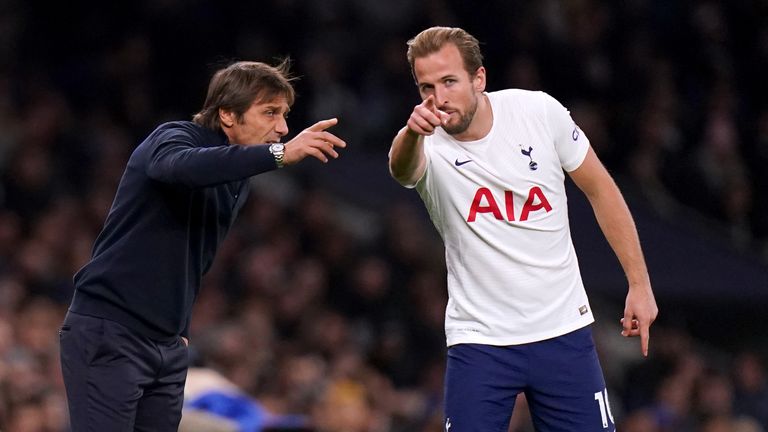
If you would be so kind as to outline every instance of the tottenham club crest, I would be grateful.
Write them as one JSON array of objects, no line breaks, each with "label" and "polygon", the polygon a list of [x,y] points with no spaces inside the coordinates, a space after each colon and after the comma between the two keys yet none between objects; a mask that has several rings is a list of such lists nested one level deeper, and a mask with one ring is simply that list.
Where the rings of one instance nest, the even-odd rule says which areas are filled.
[{"label": "tottenham club crest", "polygon": [[526,151],[521,145],[521,153],[526,156],[528,156],[530,160],[529,165],[529,169],[533,171],[537,170],[538,166],[537,162],[535,162],[532,158],[531,154],[533,150],[533,149],[530,145],[528,150]]}]

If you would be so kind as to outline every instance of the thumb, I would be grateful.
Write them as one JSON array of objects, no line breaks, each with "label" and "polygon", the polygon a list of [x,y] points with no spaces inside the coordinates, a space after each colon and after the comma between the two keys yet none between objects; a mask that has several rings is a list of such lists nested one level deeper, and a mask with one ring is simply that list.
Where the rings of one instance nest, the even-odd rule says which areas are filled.
[{"label": "thumb", "polygon": [[632,314],[627,310],[625,310],[624,316],[621,320],[622,328],[622,333],[620,333],[624,336],[629,336],[632,329]]},{"label": "thumb", "polygon": [[438,109],[436,109],[436,113],[437,113],[439,118],[440,118],[442,124],[444,125],[448,122],[450,118],[450,114]]},{"label": "thumb", "polygon": [[313,125],[306,129],[313,132],[325,131],[324,130],[333,126],[338,123],[338,118],[333,118],[319,121]]}]

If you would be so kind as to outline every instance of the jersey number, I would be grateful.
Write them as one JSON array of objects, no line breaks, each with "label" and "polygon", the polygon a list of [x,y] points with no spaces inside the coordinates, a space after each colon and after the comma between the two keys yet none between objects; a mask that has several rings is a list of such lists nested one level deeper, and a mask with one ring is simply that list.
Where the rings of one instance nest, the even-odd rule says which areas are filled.
[{"label": "jersey number", "polygon": [[609,428],[608,420],[609,418],[611,423],[614,423],[614,419],[610,409],[610,405],[608,400],[608,396],[607,389],[605,389],[601,392],[596,392],[594,395],[595,400],[597,401],[599,406],[603,428]]}]

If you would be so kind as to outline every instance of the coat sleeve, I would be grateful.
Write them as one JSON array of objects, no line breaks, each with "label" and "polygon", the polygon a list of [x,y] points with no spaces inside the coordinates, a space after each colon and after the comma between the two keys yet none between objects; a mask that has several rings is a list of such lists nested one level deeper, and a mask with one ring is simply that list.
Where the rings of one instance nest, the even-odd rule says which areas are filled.
[{"label": "coat sleeve", "polygon": [[208,147],[195,144],[195,138],[184,130],[168,130],[159,134],[146,150],[146,173],[152,179],[166,183],[186,185],[192,187],[206,187],[239,180],[276,169],[276,163],[266,144],[246,146],[240,145],[227,145]]}]

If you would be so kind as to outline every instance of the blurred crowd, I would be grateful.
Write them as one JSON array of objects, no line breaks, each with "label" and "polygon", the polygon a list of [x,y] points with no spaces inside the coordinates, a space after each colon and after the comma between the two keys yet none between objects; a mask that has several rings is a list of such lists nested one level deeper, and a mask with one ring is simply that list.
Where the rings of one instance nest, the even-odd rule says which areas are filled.
[{"label": "blurred crowd", "polygon": [[[384,166],[390,139],[419,100],[405,58],[405,41],[430,24],[462,26],[483,42],[490,90],[513,87],[547,91],[567,105],[603,160],[618,179],[660,213],[704,222],[742,249],[768,257],[768,201],[761,196],[768,187],[768,121],[768,2],[763,0],[715,1],[534,1],[284,0],[219,4],[208,0],[160,0],[117,3],[84,1],[47,3],[1,0],[0,5],[0,430],[8,432],[66,432],[66,408],[58,361],[58,331],[72,293],[72,275],[87,261],[130,152],[159,122],[188,118],[201,106],[211,71],[232,59],[272,60],[289,54],[294,62],[299,97],[289,120],[293,133],[319,119],[338,116],[342,121],[334,131],[351,145],[327,170],[374,156]],[[365,206],[378,191],[354,189],[367,179],[351,180],[343,191],[327,187],[306,171],[288,169],[254,178],[254,191],[205,280],[191,323],[191,350],[194,366],[215,372],[270,413],[303,415],[314,430],[326,432],[442,432],[443,320],[446,295],[442,246],[424,213],[407,201]],[[613,413],[622,432],[768,432],[767,346],[722,349],[697,339],[673,323],[660,322],[653,329],[650,359],[641,361],[636,344],[620,338],[613,314],[605,319],[596,306],[595,336],[606,372]],[[509,431],[531,431],[522,399]]]}]

